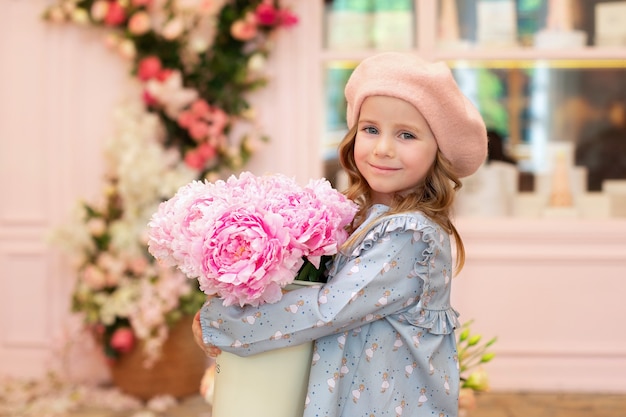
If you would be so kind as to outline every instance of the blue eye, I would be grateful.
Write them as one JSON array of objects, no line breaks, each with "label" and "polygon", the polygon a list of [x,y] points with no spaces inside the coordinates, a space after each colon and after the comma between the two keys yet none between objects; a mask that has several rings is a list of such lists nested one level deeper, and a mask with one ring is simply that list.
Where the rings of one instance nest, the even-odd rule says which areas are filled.
[{"label": "blue eye", "polygon": [[370,126],[367,126],[362,129],[365,133],[370,134],[377,134],[379,130],[374,127]]},{"label": "blue eye", "polygon": [[415,139],[416,137],[416,136],[408,132],[402,132],[400,135],[401,138],[404,139]]}]

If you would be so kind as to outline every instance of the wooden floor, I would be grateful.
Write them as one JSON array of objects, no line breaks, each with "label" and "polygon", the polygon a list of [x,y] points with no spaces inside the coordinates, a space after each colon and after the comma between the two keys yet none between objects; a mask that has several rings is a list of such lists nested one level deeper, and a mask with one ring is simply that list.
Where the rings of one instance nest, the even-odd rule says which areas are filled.
[{"label": "wooden floor", "polygon": [[551,394],[545,393],[541,394],[535,393],[494,393],[480,393],[477,398],[477,408],[469,413],[469,417],[626,417],[626,394],[619,395],[595,394],[581,394],[559,393]]},{"label": "wooden floor", "polygon": [[[558,393],[554,394],[538,393],[491,393],[480,393],[477,399],[478,407],[470,412],[468,417],[626,417],[626,395],[586,394],[570,394]],[[198,397],[192,397],[185,400],[178,406],[158,416],[169,417],[210,417],[210,407]],[[127,417],[128,413],[119,413],[102,410],[82,410],[81,412],[73,413],[69,417]]]}]

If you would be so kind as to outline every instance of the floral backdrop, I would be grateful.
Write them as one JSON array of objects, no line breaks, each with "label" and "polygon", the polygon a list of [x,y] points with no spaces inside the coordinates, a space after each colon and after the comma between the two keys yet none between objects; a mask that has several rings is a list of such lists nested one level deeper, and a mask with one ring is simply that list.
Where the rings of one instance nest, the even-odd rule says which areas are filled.
[{"label": "floral backdrop", "polygon": [[196,282],[185,278],[179,271],[157,264],[147,251],[146,228],[150,216],[162,201],[172,196],[179,187],[195,179],[214,179],[240,170],[265,138],[255,121],[255,113],[245,95],[265,85],[264,68],[278,29],[294,26],[298,18],[277,0],[57,0],[42,13],[47,22],[60,24],[69,23],[93,28],[101,32],[104,44],[126,60],[137,87],[136,97],[130,97],[115,110],[115,134],[106,144],[104,151],[107,165],[101,197],[95,201],[79,201],[71,220],[54,231],[52,239],[66,250],[76,271],[76,282],[72,297],[72,309],[83,316],[86,327],[98,338],[111,361],[138,345],[145,351],[145,366],[150,367],[158,358],[170,326],[186,314],[193,314],[205,300]]}]

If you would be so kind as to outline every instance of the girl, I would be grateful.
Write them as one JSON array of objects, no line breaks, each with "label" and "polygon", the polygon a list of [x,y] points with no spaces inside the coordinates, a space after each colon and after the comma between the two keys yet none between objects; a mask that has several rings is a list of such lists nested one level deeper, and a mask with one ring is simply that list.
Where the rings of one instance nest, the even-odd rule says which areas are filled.
[{"label": "girl", "polygon": [[[479,114],[459,90],[448,68],[443,64],[428,63],[411,54],[385,53],[366,59],[355,69],[346,86],[348,132],[339,149],[341,163],[348,175],[350,184],[346,194],[360,205],[350,237],[330,268],[328,283],[318,288],[304,288],[286,293],[279,303],[250,307],[223,307],[221,303],[209,300],[196,317],[194,332],[197,342],[213,357],[222,349],[244,356],[315,340],[315,353],[309,381],[305,417],[457,416],[459,375],[454,329],[458,325],[457,314],[450,304],[450,287],[453,270],[450,236],[454,238],[457,248],[456,271],[463,267],[464,246],[449,217],[459,179],[474,172],[485,161],[487,145],[486,128]],[[257,317],[253,325],[241,320],[250,314]],[[296,315],[286,307],[295,304],[300,306]],[[283,338],[272,337],[278,330]]]}]

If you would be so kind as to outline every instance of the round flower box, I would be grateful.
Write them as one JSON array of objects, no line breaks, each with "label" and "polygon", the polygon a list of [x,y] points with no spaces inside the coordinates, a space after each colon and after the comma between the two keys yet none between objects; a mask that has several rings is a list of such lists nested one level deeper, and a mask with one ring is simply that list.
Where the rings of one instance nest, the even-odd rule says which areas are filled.
[{"label": "round flower box", "polygon": [[204,353],[195,343],[191,329],[192,316],[186,316],[172,327],[168,338],[163,346],[162,355],[151,368],[146,368],[143,363],[145,359],[142,347],[138,346],[130,352],[123,355],[116,361],[110,367],[113,384],[123,392],[143,400],[147,400],[159,395],[170,395],[176,398],[182,398],[199,393],[201,380],[208,364],[208,360]]}]

